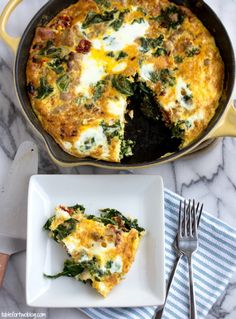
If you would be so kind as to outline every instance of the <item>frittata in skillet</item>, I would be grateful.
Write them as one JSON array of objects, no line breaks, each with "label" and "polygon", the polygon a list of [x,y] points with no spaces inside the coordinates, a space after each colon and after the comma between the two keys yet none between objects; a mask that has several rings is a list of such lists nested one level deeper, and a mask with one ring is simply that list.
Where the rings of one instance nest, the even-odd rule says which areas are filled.
[{"label": "frittata in skillet", "polygon": [[28,91],[33,109],[47,132],[52,135],[59,145],[67,152],[80,158],[88,157],[113,162],[119,162],[129,157],[141,159],[145,154],[151,154],[150,160],[178,150],[188,145],[198,137],[208,125],[215,113],[222,92],[224,76],[224,65],[214,39],[200,21],[188,8],[176,5],[166,0],[81,0],[62,11],[46,25],[37,28],[30,51],[27,69]]},{"label": "frittata in skillet", "polygon": [[57,278],[61,276],[66,276],[74,278],[85,283],[89,282],[104,298],[120,281],[129,270],[134,260],[140,240],[144,234],[144,229],[139,226],[136,220],[132,220],[124,216],[118,211],[114,209],[102,209],[100,216],[88,215],[84,214],[84,207],[80,205],[76,205],[72,207],[58,206],[55,210],[55,215],[50,218],[44,226],[44,229],[49,231],[50,236],[64,247],[70,258],[65,261],[63,271],[55,275],[44,275],[49,278]]}]

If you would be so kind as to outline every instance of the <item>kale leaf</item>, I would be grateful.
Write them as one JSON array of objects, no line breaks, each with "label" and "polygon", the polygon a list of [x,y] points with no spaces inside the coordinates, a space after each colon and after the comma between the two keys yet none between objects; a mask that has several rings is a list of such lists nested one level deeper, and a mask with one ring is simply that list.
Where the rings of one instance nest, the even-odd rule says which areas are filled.
[{"label": "kale leaf", "polygon": [[53,217],[50,217],[44,225],[43,228],[45,230],[50,230],[50,227],[55,217],[56,216],[51,216]]},{"label": "kale leaf", "polygon": [[186,56],[188,57],[192,57],[199,54],[200,53],[200,49],[196,47],[193,47],[186,50]]},{"label": "kale leaf", "polygon": [[39,56],[44,56],[50,58],[60,58],[62,53],[62,48],[55,47],[53,42],[50,39],[48,42],[47,40],[46,46],[39,51]]},{"label": "kale leaf", "polygon": [[83,205],[77,204],[73,206],[70,206],[67,208],[72,209],[76,212],[78,212],[78,211],[82,213],[84,213],[85,209],[85,207]]},{"label": "kale leaf", "polygon": [[103,129],[103,131],[107,138],[108,142],[109,143],[110,143],[112,139],[116,136],[118,136],[119,138],[121,127],[121,125],[119,120],[118,120],[112,124],[108,124],[104,121],[100,122],[102,123],[100,124]]},{"label": "kale leaf", "polygon": [[161,34],[159,37],[155,38],[146,38],[142,37],[140,38],[141,44],[141,51],[145,53],[149,51],[150,49],[154,49],[163,44],[164,36]]},{"label": "kale leaf", "polygon": [[61,76],[57,79],[56,83],[58,88],[61,92],[67,92],[70,81],[69,76],[66,74],[65,74]]},{"label": "kale leaf", "polygon": [[64,221],[63,223],[59,224],[57,228],[56,229],[52,231],[53,235],[53,239],[56,241],[60,241],[61,240],[69,235],[75,230],[77,222],[79,222],[75,219],[71,218],[69,219]]},{"label": "kale leaf", "polygon": [[133,95],[133,87],[132,83],[128,80],[128,78],[122,75],[117,75],[112,78],[112,86],[116,89],[121,93],[125,95],[129,96]]},{"label": "kale leaf", "polygon": [[121,213],[118,210],[114,209],[107,208],[105,209],[100,210],[101,214],[101,218],[103,218],[110,219],[115,221],[118,227],[119,227],[124,231],[129,231],[133,228],[137,230],[140,233],[144,231],[144,228],[143,228],[138,225],[138,223],[137,219],[131,220],[131,219],[126,217]]},{"label": "kale leaf", "polygon": [[98,81],[94,87],[94,91],[93,98],[95,102],[100,98],[105,91],[106,82],[105,80],[102,80]]},{"label": "kale leaf", "polygon": [[98,266],[96,262],[96,258],[93,258],[92,260],[80,262],[76,262],[72,260],[67,259],[64,263],[64,267],[62,272],[58,273],[55,275],[49,275],[45,274],[43,275],[47,278],[55,279],[58,278],[62,276],[72,277],[78,280],[80,280],[80,279],[79,275],[85,271],[89,271],[90,275],[95,277],[95,280],[99,281],[101,276],[105,275],[105,271],[104,273]]},{"label": "kale leaf", "polygon": [[125,10],[125,11],[119,13],[118,18],[113,21],[109,26],[110,26],[116,31],[118,31],[122,25],[124,21],[125,15],[129,10]]},{"label": "kale leaf", "polygon": [[50,86],[47,81],[46,77],[41,77],[40,80],[40,85],[36,90],[37,93],[36,98],[41,100],[49,96],[53,91],[53,87]]},{"label": "kale leaf", "polygon": [[97,13],[92,11],[88,13],[83,23],[82,24],[82,28],[85,29],[91,26],[91,25],[100,23],[110,21],[114,19],[114,15],[117,11],[118,10],[114,10],[110,11],[106,11],[102,14]]},{"label": "kale leaf", "polygon": [[184,12],[179,8],[176,6],[171,5],[165,9],[163,9],[161,10],[161,14],[158,16],[151,19],[153,19],[159,22],[162,28],[163,27],[169,29],[176,29],[184,22],[185,16]]},{"label": "kale leaf", "polygon": [[63,61],[61,60],[63,59],[57,58],[56,58],[53,60],[49,63],[48,62],[48,66],[57,74],[60,74],[64,72],[64,69],[62,65],[61,65]]}]

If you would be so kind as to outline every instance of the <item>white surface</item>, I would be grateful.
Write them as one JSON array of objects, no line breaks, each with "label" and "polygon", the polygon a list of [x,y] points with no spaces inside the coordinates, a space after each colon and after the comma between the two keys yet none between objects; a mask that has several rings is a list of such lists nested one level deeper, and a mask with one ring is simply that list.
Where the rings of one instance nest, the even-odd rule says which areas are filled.
[{"label": "white surface", "polygon": [[[122,307],[163,304],[165,295],[164,290],[164,226],[163,187],[162,180],[159,176],[123,175],[104,176],[84,175],[75,176],[38,175],[31,178],[29,188],[28,216],[27,251],[27,268],[26,285],[27,303],[32,306],[52,307]],[[77,203],[84,205],[88,214],[98,213],[98,210],[106,207],[115,208],[131,218],[137,218],[140,225],[145,228],[146,233],[140,244],[135,261],[125,279],[105,298],[101,297],[94,289],[89,286],[70,278],[62,277],[54,280],[43,277],[43,273],[54,274],[62,271],[64,261],[68,257],[61,247],[50,238],[42,228],[48,218],[54,214],[54,208],[60,204],[71,206]]]}]

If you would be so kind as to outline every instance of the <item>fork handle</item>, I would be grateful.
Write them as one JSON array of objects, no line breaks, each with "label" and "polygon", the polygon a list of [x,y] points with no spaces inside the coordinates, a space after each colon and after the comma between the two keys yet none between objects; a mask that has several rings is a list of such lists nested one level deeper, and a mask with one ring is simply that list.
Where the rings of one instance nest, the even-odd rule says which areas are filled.
[{"label": "fork handle", "polygon": [[160,319],[164,310],[166,304],[169,291],[172,284],[175,273],[176,273],[177,267],[182,256],[183,256],[180,252],[175,259],[174,267],[172,269],[167,286],[166,287],[166,297],[165,302],[162,308],[156,312],[154,319]]},{"label": "fork handle", "polygon": [[192,261],[192,256],[190,256],[188,257],[189,275],[189,282],[190,302],[190,319],[197,319],[197,312],[195,299],[194,284],[193,278]]}]

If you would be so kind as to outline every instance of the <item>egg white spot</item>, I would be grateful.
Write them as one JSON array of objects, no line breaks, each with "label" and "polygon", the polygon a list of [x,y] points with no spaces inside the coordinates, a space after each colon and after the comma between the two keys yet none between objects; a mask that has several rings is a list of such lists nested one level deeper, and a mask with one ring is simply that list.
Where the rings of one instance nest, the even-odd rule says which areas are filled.
[{"label": "egg white spot", "polygon": [[99,289],[102,291],[106,291],[106,285],[102,282],[100,282],[99,285]]},{"label": "egg white spot", "polygon": [[117,256],[113,261],[112,265],[110,269],[110,271],[113,275],[113,273],[122,272],[123,262],[121,256]]},{"label": "egg white spot", "polygon": [[77,252],[80,242],[80,240],[79,239],[72,236],[69,236],[65,238],[62,241],[65,245],[67,249],[67,251],[72,255],[76,250]]},{"label": "egg white spot", "polygon": [[108,109],[109,113],[120,116],[121,121],[122,123],[123,117],[123,116],[125,112],[126,105],[127,103],[125,98],[121,96],[118,100],[109,100],[108,103]]},{"label": "egg white spot", "polygon": [[195,126],[194,123],[196,121],[200,121],[204,119],[204,116],[205,114],[203,110],[200,110],[200,111],[185,119],[189,122],[189,125],[191,125],[190,129],[194,127]]},{"label": "egg white spot", "polygon": [[90,260],[89,259],[88,255],[86,254],[82,255],[82,256],[79,261],[82,262]]},{"label": "egg white spot", "polygon": [[113,67],[112,71],[115,72],[120,72],[126,69],[127,65],[127,63],[126,62],[122,62],[118,64],[114,67]]},{"label": "egg white spot", "polygon": [[[178,77],[176,88],[176,100],[179,102],[180,106],[188,110],[190,110],[194,108],[194,104],[192,103],[187,103],[189,102],[185,100],[184,96],[187,96],[192,97],[192,91],[191,91],[186,83],[186,81],[185,83],[181,77],[179,79]],[[183,95],[182,93],[184,90],[185,94]]]},{"label": "egg white spot", "polygon": [[78,151],[83,153],[84,155],[88,154],[92,151],[91,150],[95,149],[99,146],[101,146],[103,150],[103,153],[105,156],[109,154],[108,153],[107,139],[105,135],[101,126],[99,126],[95,128],[89,128],[82,133],[79,138],[75,144],[75,146],[78,150]]},{"label": "egg white spot", "polygon": [[56,212],[56,216],[57,218],[61,218],[65,219],[65,220],[70,218],[70,217],[69,213],[65,211],[59,207],[56,207],[55,212]]},{"label": "egg white spot", "polygon": [[69,142],[64,142],[63,145],[65,149],[70,150],[72,146],[73,145]]},{"label": "egg white spot", "polygon": [[150,80],[151,76],[151,73],[154,72],[154,65],[153,63],[149,63],[147,64],[143,64],[140,70],[140,76],[145,80]]},{"label": "egg white spot", "polygon": [[82,62],[82,68],[79,85],[76,88],[76,92],[79,93],[83,94],[84,96],[89,97],[88,90],[90,86],[96,84],[105,74],[104,67],[100,61],[96,60],[91,57],[91,53],[84,55]]},{"label": "egg white spot", "polygon": [[102,48],[102,41],[99,39],[95,39],[91,41],[92,43],[92,47],[98,50]]},{"label": "egg white spot", "polygon": [[149,26],[148,21],[144,21],[140,23],[136,22],[132,24],[124,24],[118,31],[114,32],[110,35],[106,36],[104,36],[103,41],[104,49],[107,51],[118,51],[133,43],[137,38],[144,36]]}]

